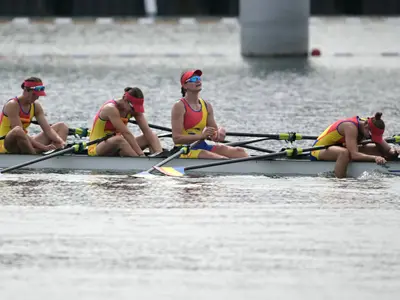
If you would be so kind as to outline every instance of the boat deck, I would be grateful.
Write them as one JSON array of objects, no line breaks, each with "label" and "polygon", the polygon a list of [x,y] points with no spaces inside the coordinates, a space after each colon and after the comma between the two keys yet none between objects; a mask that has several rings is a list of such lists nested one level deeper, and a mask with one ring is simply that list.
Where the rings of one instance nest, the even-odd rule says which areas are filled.
[{"label": "boat deck", "polygon": [[[226,174],[249,175],[286,176],[316,176],[333,172],[335,163],[326,161],[311,161],[306,157],[300,158],[286,158],[270,160],[255,160],[193,170],[186,172],[190,174]],[[71,154],[51,158],[22,168],[26,170],[30,169],[59,170],[80,170],[113,172],[122,173],[134,173],[147,170],[167,157],[92,157],[82,154]],[[400,160],[389,162],[384,166],[380,166],[372,162],[352,162],[348,168],[348,175],[352,177],[357,177],[366,172],[379,172],[400,175]],[[19,164],[43,156],[41,155],[32,155],[0,154],[0,168],[5,168]],[[174,159],[164,166],[181,167],[185,167],[218,161],[219,160],[201,159]]]}]

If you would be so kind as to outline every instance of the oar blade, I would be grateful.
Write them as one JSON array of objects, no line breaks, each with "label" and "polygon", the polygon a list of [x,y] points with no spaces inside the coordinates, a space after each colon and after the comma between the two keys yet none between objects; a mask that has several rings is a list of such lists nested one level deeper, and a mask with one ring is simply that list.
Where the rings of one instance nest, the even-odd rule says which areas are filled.
[{"label": "oar blade", "polygon": [[185,175],[184,167],[155,167],[158,171],[165,175],[175,177],[181,177]]}]

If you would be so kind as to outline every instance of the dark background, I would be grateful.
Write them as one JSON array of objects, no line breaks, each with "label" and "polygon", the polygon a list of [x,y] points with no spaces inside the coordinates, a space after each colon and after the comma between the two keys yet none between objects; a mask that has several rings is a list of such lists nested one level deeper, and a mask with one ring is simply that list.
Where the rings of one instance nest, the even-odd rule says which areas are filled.
[{"label": "dark background", "polygon": [[[53,16],[58,17],[100,17],[102,16],[113,17],[145,16],[144,0],[1,0],[0,11],[0,16],[5,17],[27,16],[30,17],[49,17]],[[400,14],[400,0],[311,0],[311,15],[396,15]],[[158,0],[158,16],[220,16],[233,17],[238,15],[239,0]]]}]

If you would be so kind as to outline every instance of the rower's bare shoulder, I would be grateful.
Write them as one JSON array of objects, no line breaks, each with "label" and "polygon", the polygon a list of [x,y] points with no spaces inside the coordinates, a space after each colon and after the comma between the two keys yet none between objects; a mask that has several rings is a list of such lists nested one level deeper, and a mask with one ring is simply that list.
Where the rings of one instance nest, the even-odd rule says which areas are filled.
[{"label": "rower's bare shoulder", "polygon": [[109,114],[113,114],[118,113],[118,110],[115,105],[111,104],[113,103],[109,103],[105,105],[104,105],[102,109],[101,108],[101,112],[108,115]]},{"label": "rower's bare shoulder", "polygon": [[209,100],[205,100],[203,99],[204,102],[208,111],[211,112],[213,112],[213,107],[211,103],[210,104]]},{"label": "rower's bare shoulder", "polygon": [[16,101],[8,101],[4,106],[4,111],[6,114],[7,115],[11,114],[9,113],[18,112],[19,114],[19,108],[20,110],[19,103]]},{"label": "rower's bare shoulder", "polygon": [[176,112],[182,111],[186,110],[185,109],[184,103],[183,102],[179,100],[180,101],[176,101],[172,107],[172,111],[178,111]]},{"label": "rower's bare shoulder", "polygon": [[347,135],[352,135],[357,136],[358,132],[358,130],[356,126],[353,125],[355,124],[348,122],[344,122],[338,126],[342,127],[340,129]]}]

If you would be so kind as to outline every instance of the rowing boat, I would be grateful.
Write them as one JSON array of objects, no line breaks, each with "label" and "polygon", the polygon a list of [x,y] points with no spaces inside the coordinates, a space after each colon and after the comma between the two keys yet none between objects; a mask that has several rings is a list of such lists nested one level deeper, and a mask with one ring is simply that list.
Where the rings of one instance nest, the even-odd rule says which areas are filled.
[{"label": "rowing boat", "polygon": [[[190,174],[207,174],[211,175],[216,174],[247,175],[284,176],[319,176],[333,173],[335,162],[321,161],[311,161],[306,157],[304,158],[286,158],[270,160],[256,160],[211,167],[207,168],[187,171]],[[56,157],[23,167],[22,169],[51,170],[82,170],[106,172],[129,173],[145,170],[162,161],[167,156],[159,157],[92,157],[82,154],[69,154]],[[372,162],[351,162],[348,168],[348,177],[358,177],[366,172],[379,172],[389,174],[400,175],[400,160],[388,162],[385,166],[380,166]],[[0,154],[0,168],[5,168],[25,162],[43,156],[42,155]],[[219,160],[201,159],[187,159],[177,158],[169,161],[168,166],[177,167],[184,167],[202,163],[208,163],[217,161]]]}]

